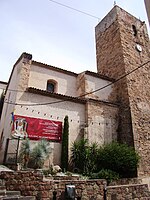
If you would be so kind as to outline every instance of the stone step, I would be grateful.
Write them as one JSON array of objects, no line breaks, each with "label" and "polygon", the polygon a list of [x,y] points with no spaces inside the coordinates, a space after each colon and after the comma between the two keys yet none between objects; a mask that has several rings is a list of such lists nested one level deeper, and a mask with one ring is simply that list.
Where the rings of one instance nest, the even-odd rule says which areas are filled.
[{"label": "stone step", "polygon": [[6,189],[0,189],[0,196],[2,196],[6,195]]},{"label": "stone step", "polygon": [[18,197],[14,196],[10,196],[8,197],[0,197],[0,200],[35,200],[35,197],[31,196],[23,196],[25,197],[22,196]]},{"label": "stone step", "polygon": [[0,190],[6,190],[6,187],[4,186],[0,186]]},{"label": "stone step", "polygon": [[20,196],[21,195],[20,191],[10,191],[4,190],[0,190],[0,196]]},{"label": "stone step", "polygon": [[0,186],[4,186],[5,185],[5,181],[1,179],[0,180]]},{"label": "stone step", "polygon": [[5,181],[1,179],[0,180],[0,200],[35,200],[37,199],[33,196],[21,196],[21,192],[19,191],[7,191],[5,185]]}]

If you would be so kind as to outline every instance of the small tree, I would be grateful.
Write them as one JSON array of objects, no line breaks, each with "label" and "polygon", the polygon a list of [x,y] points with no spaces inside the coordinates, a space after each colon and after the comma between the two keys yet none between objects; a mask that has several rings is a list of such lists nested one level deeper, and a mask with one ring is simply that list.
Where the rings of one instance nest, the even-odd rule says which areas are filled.
[{"label": "small tree", "polygon": [[66,170],[67,172],[68,168],[68,147],[69,131],[69,127],[68,116],[65,116],[64,121],[64,125],[62,137],[62,144],[61,159],[61,167],[63,171]]}]

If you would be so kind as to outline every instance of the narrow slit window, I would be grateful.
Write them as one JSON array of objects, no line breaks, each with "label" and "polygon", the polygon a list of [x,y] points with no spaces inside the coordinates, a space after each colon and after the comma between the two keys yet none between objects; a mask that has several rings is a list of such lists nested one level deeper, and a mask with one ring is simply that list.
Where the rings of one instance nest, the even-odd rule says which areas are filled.
[{"label": "narrow slit window", "polygon": [[137,29],[135,25],[132,25],[133,32],[134,36],[137,36]]}]

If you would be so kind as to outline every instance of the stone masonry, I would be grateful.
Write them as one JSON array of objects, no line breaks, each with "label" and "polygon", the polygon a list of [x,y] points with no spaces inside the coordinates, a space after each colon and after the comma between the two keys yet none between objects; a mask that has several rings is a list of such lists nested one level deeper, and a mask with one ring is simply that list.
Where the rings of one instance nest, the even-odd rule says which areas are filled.
[{"label": "stone masonry", "polygon": [[[96,39],[97,61],[97,65],[98,73],[108,76],[115,79],[119,79],[114,85],[114,90],[112,93],[111,99],[117,99],[120,105],[118,140],[125,142],[135,147],[135,149],[139,152],[141,159],[140,165],[138,171],[138,175],[150,175],[150,122],[149,118],[150,114],[150,86],[149,82],[150,78],[150,46],[149,39],[145,23],[139,20],[117,6],[115,6],[101,22],[97,25],[96,30]],[[134,72],[130,73],[132,70],[136,70]],[[123,75],[126,77],[120,79]],[[129,75],[125,75],[129,73]]]},{"label": "stone masonry", "polygon": [[[21,192],[22,195],[27,196],[34,196],[38,199],[43,200],[53,200],[53,192],[55,191],[57,192],[56,199],[59,200],[65,200],[65,187],[67,184],[71,184],[75,185],[76,195],[79,199],[86,200],[104,200],[104,188],[106,185],[106,180],[101,179],[89,180],[80,180],[77,176],[76,179],[72,177],[68,177],[68,180],[61,177],[61,180],[55,180],[51,177],[50,179],[44,178],[43,175],[38,172],[30,171],[20,171],[16,172],[0,172],[0,179],[4,179],[7,190],[15,191],[16,190]],[[117,185],[119,186],[114,185],[105,187],[107,190],[106,195],[108,200],[150,200],[150,190],[149,192],[147,184],[142,184],[138,182],[139,181],[134,179],[129,181],[128,180],[124,182],[124,185]]]}]

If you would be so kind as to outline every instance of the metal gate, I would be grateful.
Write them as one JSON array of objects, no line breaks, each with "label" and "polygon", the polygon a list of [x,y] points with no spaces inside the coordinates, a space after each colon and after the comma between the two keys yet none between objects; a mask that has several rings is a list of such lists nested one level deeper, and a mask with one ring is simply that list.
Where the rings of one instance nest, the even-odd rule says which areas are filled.
[{"label": "metal gate", "polygon": [[18,153],[19,146],[20,140],[20,138],[16,139],[13,139],[7,138],[6,143],[4,157],[3,164],[6,165],[17,165]]}]

